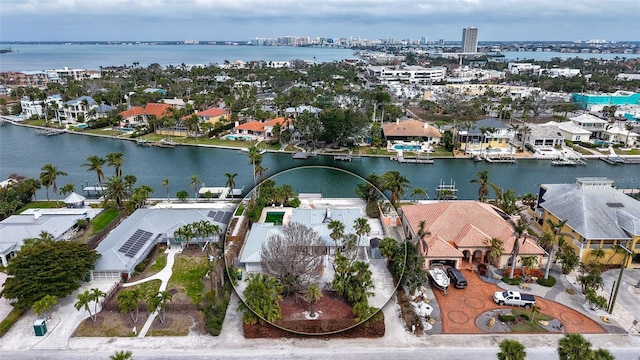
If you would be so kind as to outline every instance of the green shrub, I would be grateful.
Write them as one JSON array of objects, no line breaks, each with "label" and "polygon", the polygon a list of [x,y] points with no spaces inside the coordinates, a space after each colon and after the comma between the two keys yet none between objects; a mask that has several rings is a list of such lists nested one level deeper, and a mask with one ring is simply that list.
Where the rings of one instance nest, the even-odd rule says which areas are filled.
[{"label": "green shrub", "polygon": [[140,273],[144,271],[149,263],[150,259],[151,258],[147,257],[134,268],[135,272]]},{"label": "green shrub", "polygon": [[549,276],[548,279],[544,279],[543,277],[538,278],[536,281],[538,284],[547,287],[552,287],[555,285],[556,281],[556,280],[553,276]]},{"label": "green shrub", "polygon": [[528,321],[529,319],[530,321],[530,315],[526,313],[523,313],[518,316],[523,319]]},{"label": "green shrub", "polygon": [[374,218],[378,218],[379,216],[379,210],[377,202],[373,201],[372,202],[368,202],[366,206],[366,213],[368,217]]},{"label": "green shrub", "polygon": [[510,314],[503,314],[499,316],[499,320],[502,322],[507,323],[515,321],[516,317]]},{"label": "green shrub", "polygon": [[518,285],[522,282],[522,278],[516,277],[515,277],[512,279],[510,279],[510,278],[506,276],[502,278],[502,281],[510,285]]},{"label": "green shrub", "polygon": [[12,310],[2,322],[0,322],[0,337],[3,337],[14,324],[19,320],[21,316],[26,310],[26,309],[17,308],[13,308]]},{"label": "green shrub", "polygon": [[206,304],[203,310],[204,316],[205,328],[208,333],[213,336],[217,336],[221,333],[222,327],[231,295],[231,286],[229,281],[226,281],[223,289],[212,301],[211,297],[211,293],[208,294]]}]

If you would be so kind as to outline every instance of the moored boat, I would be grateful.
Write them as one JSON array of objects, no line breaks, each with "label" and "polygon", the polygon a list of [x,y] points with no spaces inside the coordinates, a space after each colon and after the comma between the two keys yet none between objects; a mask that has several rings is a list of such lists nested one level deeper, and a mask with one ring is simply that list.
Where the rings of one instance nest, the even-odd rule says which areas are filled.
[{"label": "moored boat", "polygon": [[446,294],[448,288],[450,284],[450,280],[446,273],[443,266],[439,264],[435,264],[432,269],[428,270],[428,274],[430,281],[434,286],[442,291]]}]

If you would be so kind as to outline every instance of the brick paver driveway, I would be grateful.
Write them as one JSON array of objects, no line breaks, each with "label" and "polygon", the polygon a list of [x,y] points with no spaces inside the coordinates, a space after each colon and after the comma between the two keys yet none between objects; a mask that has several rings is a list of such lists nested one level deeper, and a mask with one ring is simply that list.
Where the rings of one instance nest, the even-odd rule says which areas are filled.
[{"label": "brick paver driveway", "polygon": [[[485,282],[476,273],[469,270],[462,270],[469,284],[466,289],[457,289],[451,286],[448,291],[448,295],[444,295],[441,291],[434,289],[434,293],[441,312],[442,326],[442,333],[447,334],[478,333],[484,332],[476,326],[476,318],[485,312],[496,309],[508,309],[513,307],[505,306],[500,306],[494,303],[492,297],[495,292],[504,290],[494,284]],[[562,322],[567,333],[607,333],[604,329],[595,321],[581,313],[559,303],[536,296],[536,305],[540,307],[541,312],[557,319]]]}]

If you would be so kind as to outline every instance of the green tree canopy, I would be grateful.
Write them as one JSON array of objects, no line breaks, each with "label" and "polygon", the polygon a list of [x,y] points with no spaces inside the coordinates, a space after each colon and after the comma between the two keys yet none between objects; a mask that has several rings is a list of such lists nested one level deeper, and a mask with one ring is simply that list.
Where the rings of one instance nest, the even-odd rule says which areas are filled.
[{"label": "green tree canopy", "polygon": [[85,244],[63,241],[56,242],[49,239],[37,239],[26,242],[15,258],[12,259],[7,268],[8,277],[0,294],[6,298],[15,300],[14,306],[24,308],[30,307],[35,302],[48,295],[62,298],[67,296],[80,287],[81,282],[93,268],[100,255],[95,250],[91,249]]}]

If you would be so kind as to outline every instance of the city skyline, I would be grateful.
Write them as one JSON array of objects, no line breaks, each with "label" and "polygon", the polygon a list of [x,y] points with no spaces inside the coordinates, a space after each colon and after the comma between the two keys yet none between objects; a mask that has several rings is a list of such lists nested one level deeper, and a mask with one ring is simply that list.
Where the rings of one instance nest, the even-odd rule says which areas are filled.
[{"label": "city skyline", "polygon": [[0,41],[107,41],[112,40],[135,41],[168,40],[176,41],[189,39],[208,40],[249,40],[256,37],[294,36],[377,39],[419,39],[426,36],[431,40],[459,41],[462,29],[471,26],[480,29],[477,41],[562,41],[598,39],[613,41],[640,41],[640,33],[620,24],[636,24],[640,22],[640,3],[634,0],[613,0],[609,1],[581,0],[562,2],[550,0],[527,1],[521,0],[433,0],[422,2],[407,0],[328,0],[321,2],[303,2],[290,0],[256,1],[232,0],[195,0],[189,1],[167,0],[139,1],[111,0],[0,0]]}]

